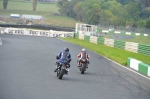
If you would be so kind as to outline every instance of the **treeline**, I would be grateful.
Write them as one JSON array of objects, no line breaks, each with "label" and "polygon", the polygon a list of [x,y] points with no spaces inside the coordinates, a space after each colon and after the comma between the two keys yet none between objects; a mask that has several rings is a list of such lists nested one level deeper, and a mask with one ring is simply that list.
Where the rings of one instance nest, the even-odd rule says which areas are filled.
[{"label": "treeline", "polygon": [[128,26],[141,27],[145,27],[150,28],[150,0],[62,0],[58,2],[58,7],[59,5],[60,9],[59,11],[61,15],[74,18],[75,19],[82,22],[95,25],[100,24],[112,25],[116,26],[120,25],[125,26],[130,25]]}]

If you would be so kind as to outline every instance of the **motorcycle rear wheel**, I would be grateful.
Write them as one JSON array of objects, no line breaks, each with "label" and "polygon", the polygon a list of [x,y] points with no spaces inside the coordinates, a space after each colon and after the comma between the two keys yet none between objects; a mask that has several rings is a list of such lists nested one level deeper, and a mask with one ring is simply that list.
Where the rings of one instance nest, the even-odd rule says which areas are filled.
[{"label": "motorcycle rear wheel", "polygon": [[63,79],[62,78],[65,72],[64,69],[61,69],[60,74],[58,76],[59,79]]},{"label": "motorcycle rear wheel", "polygon": [[81,70],[81,74],[84,74],[85,68],[86,67],[85,63],[82,63]]}]

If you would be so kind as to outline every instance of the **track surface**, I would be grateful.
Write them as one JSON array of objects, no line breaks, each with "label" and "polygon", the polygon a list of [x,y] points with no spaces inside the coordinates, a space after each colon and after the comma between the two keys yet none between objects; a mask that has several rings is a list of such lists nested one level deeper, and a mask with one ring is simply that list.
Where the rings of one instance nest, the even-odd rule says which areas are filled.
[{"label": "track surface", "polygon": [[111,38],[117,40],[122,40],[131,39],[135,37],[130,35],[117,34],[117,36],[114,36],[114,34],[106,34],[112,36]]},{"label": "track surface", "polygon": [[[125,69],[118,65],[100,56],[88,51],[90,55],[91,59],[90,60],[90,64],[89,68],[84,75],[80,74],[80,73],[77,67],[76,58],[81,49],[81,47],[64,42],[60,40],[54,38],[38,37],[25,36],[7,35],[0,35],[1,40],[2,39],[3,43],[0,47],[0,99],[150,99],[150,80],[142,77],[130,71]],[[72,59],[69,75],[65,75],[62,80],[57,79],[56,74],[53,72],[55,67],[55,57],[58,52],[65,47],[69,47],[72,55]]]}]

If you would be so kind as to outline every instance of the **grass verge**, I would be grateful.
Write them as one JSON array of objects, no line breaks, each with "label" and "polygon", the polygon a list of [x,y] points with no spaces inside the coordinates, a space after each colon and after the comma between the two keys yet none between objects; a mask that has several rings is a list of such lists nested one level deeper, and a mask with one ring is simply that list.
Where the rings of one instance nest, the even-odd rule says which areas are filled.
[{"label": "grass verge", "polygon": [[78,45],[82,46],[90,50],[94,51],[100,55],[106,56],[106,57],[115,61],[125,66],[126,66],[127,62],[127,58],[130,57],[134,58],[143,62],[147,64],[150,64],[150,56],[143,55],[141,54],[135,53],[120,49],[112,47],[107,46],[100,44],[96,44],[84,41],[85,40],[81,40],[74,38],[60,38],[66,41],[71,42]]},{"label": "grass verge", "polygon": [[[126,39],[120,39],[120,41],[134,42],[142,44],[150,45],[150,37],[142,36],[135,36],[123,34],[119,34],[120,37],[120,35],[123,36],[132,36],[134,38]],[[104,38],[108,38],[113,39],[114,37],[114,35],[103,35]]]},{"label": "grass verge", "polygon": [[131,42],[136,42],[137,43],[150,45],[150,37],[140,36],[134,36],[134,38],[126,40],[126,41]]},{"label": "grass verge", "polygon": [[[17,1],[12,0],[8,2],[8,4],[7,9],[3,9],[3,6],[0,6],[0,17],[4,17],[2,18],[8,17],[9,19],[10,14],[18,14],[22,15],[22,14],[39,15],[44,16],[44,20],[42,20],[35,23],[40,24],[46,24],[55,26],[70,27],[75,27],[75,23],[79,22],[77,21],[72,18],[56,15],[53,14],[55,13],[59,13],[59,7],[54,3],[55,4],[47,3],[38,3],[36,9],[36,11],[32,11],[32,2],[18,1]],[[16,24],[16,21],[11,22],[6,20],[5,22],[7,23]],[[0,1],[0,5],[1,4],[4,2]],[[3,20],[1,19],[1,21],[5,21]]]},{"label": "grass verge", "polygon": [[[17,2],[19,1],[8,1],[7,10],[21,10],[32,11],[32,2],[27,2],[23,1]],[[59,6],[58,8],[57,4],[45,3],[40,3],[38,2],[37,4],[36,11],[41,11],[46,13],[51,12],[53,12],[58,13],[59,11]],[[0,5],[0,9],[3,9],[3,4],[2,6],[3,2],[4,1],[0,1],[1,7]]]}]

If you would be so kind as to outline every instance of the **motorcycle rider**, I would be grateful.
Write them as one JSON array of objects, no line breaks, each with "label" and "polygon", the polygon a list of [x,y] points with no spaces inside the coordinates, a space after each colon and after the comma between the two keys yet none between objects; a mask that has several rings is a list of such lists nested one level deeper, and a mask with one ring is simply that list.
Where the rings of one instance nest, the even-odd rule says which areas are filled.
[{"label": "motorcycle rider", "polygon": [[85,59],[87,59],[87,63],[86,68],[88,68],[89,60],[90,57],[88,53],[87,53],[85,48],[84,47],[80,53],[79,53],[77,57],[78,57],[78,62],[77,60],[78,66],[79,68],[81,65],[81,64],[80,60],[84,58]]},{"label": "motorcycle rider", "polygon": [[[69,64],[71,61],[71,54],[69,52],[69,48],[66,48],[65,46],[64,50],[61,51],[56,57],[57,61],[56,64],[59,64],[61,67],[61,63],[65,60],[67,61],[68,65],[67,69],[68,68],[70,68],[70,64]],[[57,66],[59,65],[57,65],[55,70],[53,71],[56,72],[58,68]]]}]

